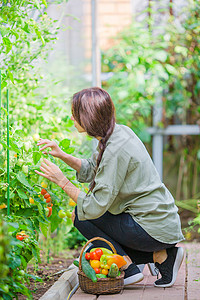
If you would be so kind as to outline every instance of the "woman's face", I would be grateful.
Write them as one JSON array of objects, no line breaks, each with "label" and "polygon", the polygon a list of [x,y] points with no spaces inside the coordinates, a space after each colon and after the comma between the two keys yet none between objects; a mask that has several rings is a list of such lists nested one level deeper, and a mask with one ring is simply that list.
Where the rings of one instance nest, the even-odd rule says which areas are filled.
[{"label": "woman's face", "polygon": [[84,128],[80,126],[78,122],[75,120],[73,116],[71,116],[71,120],[74,122],[74,126],[75,126],[79,133],[86,132]]}]

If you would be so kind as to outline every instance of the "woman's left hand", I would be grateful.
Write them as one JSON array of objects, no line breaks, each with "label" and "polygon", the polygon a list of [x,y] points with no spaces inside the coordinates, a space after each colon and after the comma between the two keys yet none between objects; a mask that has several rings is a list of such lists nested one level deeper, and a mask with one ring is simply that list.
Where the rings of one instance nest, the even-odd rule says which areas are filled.
[{"label": "woman's left hand", "polygon": [[50,161],[44,158],[43,162],[41,163],[40,170],[43,172],[40,172],[36,170],[35,171],[37,174],[46,178],[53,182],[62,187],[63,183],[67,182],[66,181],[66,178],[60,169],[60,168]]}]

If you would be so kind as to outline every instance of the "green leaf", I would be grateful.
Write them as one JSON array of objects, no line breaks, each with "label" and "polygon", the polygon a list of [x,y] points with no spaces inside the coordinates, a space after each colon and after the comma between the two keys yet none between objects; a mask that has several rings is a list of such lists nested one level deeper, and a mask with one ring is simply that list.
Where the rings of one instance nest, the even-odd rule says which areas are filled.
[{"label": "green leaf", "polygon": [[29,278],[32,278],[33,280],[42,282],[43,280],[43,279],[37,276],[35,276],[31,274],[27,274],[25,275]]},{"label": "green leaf", "polygon": [[15,151],[17,153],[19,153],[20,150],[18,146],[14,141],[10,140],[10,146],[14,152]]},{"label": "green leaf", "polygon": [[45,223],[41,223],[40,221],[40,225],[41,231],[45,237],[47,237],[48,229],[48,223],[47,222]]},{"label": "green leaf", "polygon": [[17,192],[20,198],[24,199],[28,199],[28,198],[24,191],[20,189],[18,189]]},{"label": "green leaf", "polygon": [[2,89],[7,86],[7,82],[6,81],[2,81],[1,88]]},{"label": "green leaf", "polygon": [[39,10],[41,8],[40,5],[39,1],[38,0],[34,0],[36,6]]},{"label": "green leaf", "polygon": [[9,70],[7,70],[9,77],[12,83],[14,84],[14,80],[13,75]]},{"label": "green leaf", "polygon": [[74,152],[75,150],[75,148],[73,147],[69,147],[67,151],[68,154],[70,154]]},{"label": "green leaf", "polygon": [[29,217],[33,217],[31,216],[35,215],[35,211],[34,213],[33,208],[26,208],[24,209],[19,209],[16,213],[17,216]]},{"label": "green leaf", "polygon": [[24,185],[30,189],[33,190],[33,188],[28,182],[26,179],[26,178],[23,172],[19,172],[17,175],[17,177],[18,181],[19,181]]},{"label": "green leaf", "polygon": [[62,219],[60,218],[59,217],[57,212],[54,208],[52,211],[51,226],[51,232],[54,232],[60,223],[62,223]]},{"label": "green leaf", "polygon": [[165,66],[168,72],[173,75],[177,74],[176,68],[169,64],[165,64],[167,65]]},{"label": "green leaf", "polygon": [[11,31],[9,29],[2,25],[1,24],[0,31],[0,32],[2,36],[3,37],[9,33]]},{"label": "green leaf", "polygon": [[47,9],[47,4],[46,0],[42,0],[42,2],[45,6]]},{"label": "green leaf", "polygon": [[11,269],[14,269],[20,266],[21,264],[21,260],[19,256],[15,255],[13,255],[12,258],[12,260],[11,260],[9,265]]},{"label": "green leaf", "polygon": [[29,26],[27,22],[25,22],[25,26],[22,28],[26,33],[30,33]]},{"label": "green leaf", "polygon": [[175,52],[178,53],[179,53],[186,57],[188,52],[188,49],[185,47],[180,46],[176,46],[174,49]]},{"label": "green leaf", "polygon": [[11,222],[9,222],[7,223],[9,227],[8,229],[9,233],[10,231],[14,231],[19,228],[19,224],[17,223]]},{"label": "green leaf", "polygon": [[19,135],[20,137],[24,137],[25,136],[25,132],[23,130],[19,129],[17,129],[16,131],[15,129],[15,134]]},{"label": "green leaf", "polygon": [[35,152],[37,151],[33,152],[33,161],[35,165],[37,164],[40,159],[42,155],[41,152]]},{"label": "green leaf", "polygon": [[12,44],[9,38],[7,37],[3,37],[3,39],[2,39],[4,44],[6,47],[6,54],[8,54],[12,48]]},{"label": "green leaf", "polygon": [[65,151],[69,148],[70,144],[70,140],[68,139],[63,139],[59,144],[59,145],[63,151]]},{"label": "green leaf", "polygon": [[165,62],[167,58],[168,54],[166,51],[161,50],[161,51],[156,52],[155,55],[155,59],[162,61],[160,62]]},{"label": "green leaf", "polygon": [[36,202],[36,204],[38,208],[39,213],[43,218],[44,214],[44,210],[42,205],[40,204],[42,203]]}]

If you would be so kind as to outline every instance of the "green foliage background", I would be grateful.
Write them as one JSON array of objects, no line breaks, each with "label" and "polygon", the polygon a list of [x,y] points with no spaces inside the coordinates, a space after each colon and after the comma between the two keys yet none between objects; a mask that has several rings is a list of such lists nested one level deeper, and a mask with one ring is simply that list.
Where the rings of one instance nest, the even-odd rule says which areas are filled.
[{"label": "green foliage background", "polygon": [[[193,124],[200,125],[200,22],[198,17],[200,13],[200,6],[199,1],[193,1],[189,1],[183,12],[179,12],[179,15],[184,17],[178,19],[169,15],[165,28],[156,27],[153,21],[155,12],[151,9],[148,11],[151,15],[151,19],[145,19],[143,23],[133,22],[132,25],[118,35],[115,40],[115,46],[103,54],[103,64],[102,68],[103,72],[112,72],[113,74],[108,81],[103,82],[103,86],[107,89],[115,103],[118,122],[130,126],[146,144],[150,150],[151,138],[146,129],[152,125],[152,121],[153,113],[152,109],[157,97],[162,97],[163,107],[163,113],[162,120],[155,126],[163,128],[173,124]],[[198,200],[200,193],[200,187],[198,183],[198,179],[200,175],[200,157],[199,136],[191,136],[173,137],[171,136],[165,140],[164,158],[165,164],[164,181],[169,186],[177,200],[194,198]]]}]

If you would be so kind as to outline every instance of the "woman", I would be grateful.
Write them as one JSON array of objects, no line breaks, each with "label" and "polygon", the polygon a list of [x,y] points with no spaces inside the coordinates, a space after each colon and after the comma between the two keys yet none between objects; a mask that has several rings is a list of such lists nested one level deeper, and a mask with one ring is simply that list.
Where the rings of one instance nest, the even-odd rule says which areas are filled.
[{"label": "woman", "polygon": [[[85,132],[99,141],[97,150],[90,159],[82,159],[76,158],[62,151],[55,142],[41,139],[37,145],[45,145],[39,150],[44,151],[48,146],[53,150],[49,153],[61,159],[76,171],[78,182],[90,182],[90,189],[88,194],[81,191],[70,182],[56,165],[46,159],[42,163],[40,168],[42,172],[36,171],[36,173],[59,185],[77,204],[73,216],[74,226],[88,239],[98,236],[103,237],[110,241],[116,249],[118,254],[122,255],[126,260],[124,285],[139,282],[144,278],[136,264],[154,263],[161,273],[162,277],[154,282],[155,287],[168,287],[174,285],[184,254],[182,247],[175,247],[176,244],[184,239],[181,230],[180,219],[172,196],[160,179],[151,159],[143,144],[130,128],[115,123],[115,109],[112,101],[108,93],[102,89],[96,87],[82,90],[74,95],[72,101],[72,119],[76,128],[80,133]],[[106,246],[103,242],[94,241],[94,247]]]}]

